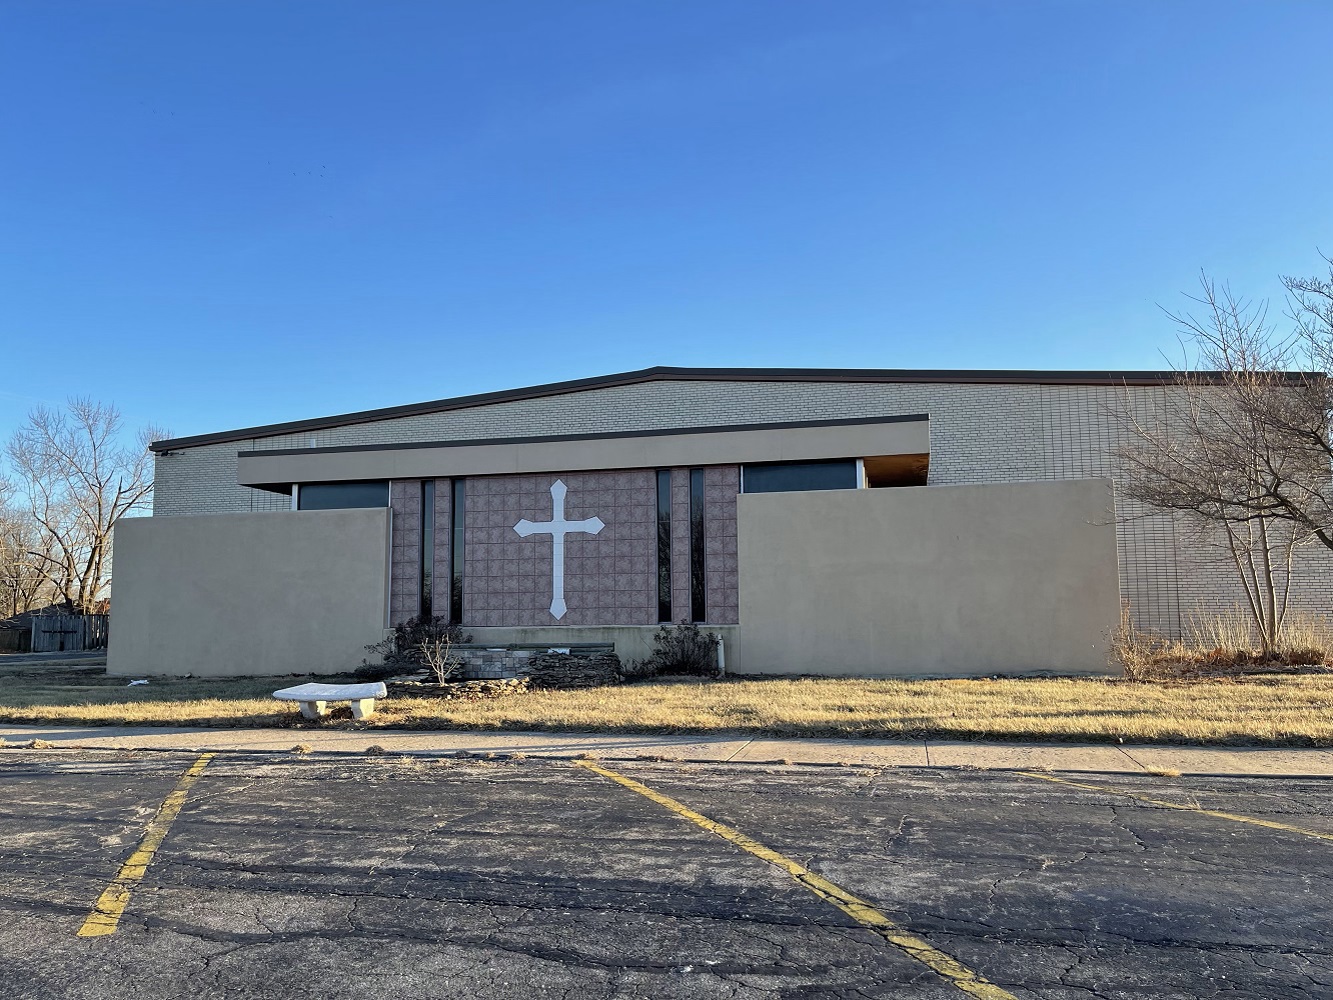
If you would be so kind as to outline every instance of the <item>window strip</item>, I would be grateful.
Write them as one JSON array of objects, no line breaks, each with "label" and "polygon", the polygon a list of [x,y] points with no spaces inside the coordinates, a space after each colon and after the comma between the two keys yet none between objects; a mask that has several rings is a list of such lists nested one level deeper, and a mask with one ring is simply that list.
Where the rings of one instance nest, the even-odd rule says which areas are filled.
[{"label": "window strip", "polygon": [[465,479],[455,477],[452,481],[451,537],[450,622],[461,625],[463,619],[465,495]]},{"label": "window strip", "polygon": [[434,515],[435,495],[435,480],[423,480],[421,484],[421,520],[419,564],[419,593],[420,597],[419,614],[426,619],[433,615],[432,602],[434,549],[435,545],[435,519]]},{"label": "window strip", "polygon": [[672,618],[672,562],[671,475],[670,470],[658,470],[656,474],[657,498],[657,553],[658,591],[658,622],[670,622]]},{"label": "window strip", "polygon": [[691,621],[702,622],[706,620],[706,594],[705,525],[704,510],[705,504],[704,469],[690,469],[690,565]]}]

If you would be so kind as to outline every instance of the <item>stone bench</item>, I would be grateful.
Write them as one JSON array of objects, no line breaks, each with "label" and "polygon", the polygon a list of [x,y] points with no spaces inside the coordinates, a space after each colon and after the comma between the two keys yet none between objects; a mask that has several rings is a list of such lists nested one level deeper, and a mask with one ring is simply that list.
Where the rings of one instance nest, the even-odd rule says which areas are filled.
[{"label": "stone bench", "polygon": [[352,713],[355,719],[365,719],[375,711],[375,699],[385,697],[388,691],[383,683],[349,684],[334,684],[309,683],[275,691],[272,696],[279,700],[299,702],[301,714],[308,719],[317,719],[328,714],[328,702],[350,702]]}]

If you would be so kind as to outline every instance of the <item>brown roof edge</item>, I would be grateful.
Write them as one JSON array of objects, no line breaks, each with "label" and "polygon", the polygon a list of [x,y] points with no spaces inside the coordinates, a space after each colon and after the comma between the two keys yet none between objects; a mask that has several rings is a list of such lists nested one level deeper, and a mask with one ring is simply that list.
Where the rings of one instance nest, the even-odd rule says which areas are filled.
[{"label": "brown roof edge", "polygon": [[[659,366],[640,370],[376,409],[156,441],[149,448],[156,452],[263,437],[267,437],[499,403],[555,396],[593,389],[622,386],[654,381],[849,382],[966,384],[1115,385],[1147,386],[1167,384],[1179,380],[1181,373],[1169,371],[1104,371],[845,369],[773,368],[684,368]],[[1304,373],[1283,373],[1295,378]]]}]

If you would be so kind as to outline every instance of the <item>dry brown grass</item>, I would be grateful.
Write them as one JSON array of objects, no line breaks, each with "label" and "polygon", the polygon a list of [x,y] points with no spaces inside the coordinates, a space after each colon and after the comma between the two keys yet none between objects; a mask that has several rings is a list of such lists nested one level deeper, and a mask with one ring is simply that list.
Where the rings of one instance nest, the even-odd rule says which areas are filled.
[{"label": "dry brown grass", "polygon": [[926,738],[1333,746],[1333,676],[1241,677],[1178,683],[1141,683],[1112,679],[842,680],[838,679],[734,680],[712,683],[662,681],[579,691],[543,691],[491,701],[463,702],[424,697],[385,699],[368,723],[354,723],[346,710],[324,722],[304,722],[295,706],[276,702],[268,696],[287,679],[153,680],[150,685],[127,688],[123,679],[99,676],[50,674],[0,677],[0,722],[310,728],[504,729],[678,733],[734,732],[755,735],[890,738]]},{"label": "dry brown grass", "polygon": [[1222,614],[1189,617],[1181,638],[1168,638],[1131,626],[1126,608],[1118,633],[1112,637],[1112,654],[1131,680],[1165,680],[1197,677],[1265,673],[1319,673],[1322,665],[1333,663],[1333,625],[1323,618],[1293,613],[1284,622],[1274,656],[1265,659],[1249,616],[1238,607]]}]

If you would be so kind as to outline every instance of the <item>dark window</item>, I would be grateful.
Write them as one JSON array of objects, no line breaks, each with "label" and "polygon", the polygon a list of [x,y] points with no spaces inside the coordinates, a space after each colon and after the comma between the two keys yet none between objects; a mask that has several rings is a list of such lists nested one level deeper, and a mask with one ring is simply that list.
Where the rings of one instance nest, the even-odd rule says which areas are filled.
[{"label": "dark window", "polygon": [[465,499],[464,480],[456,478],[452,482],[451,537],[450,621],[461,625],[463,618],[464,548]]},{"label": "dark window", "polygon": [[420,560],[420,615],[429,619],[432,614],[432,598],[434,547],[434,520],[435,480],[424,480],[421,485],[421,537]]},{"label": "dark window", "polygon": [[857,488],[857,463],[853,459],[844,460],[748,464],[743,467],[742,478],[742,493],[754,493],[844,489]]},{"label": "dark window", "polygon": [[387,481],[349,481],[347,482],[307,483],[299,484],[298,510],[324,510],[354,508],[389,507],[389,485]]},{"label": "dark window", "polygon": [[690,474],[690,570],[691,592],[691,621],[702,622],[706,620],[705,535],[704,509],[705,505],[704,469],[691,469]]},{"label": "dark window", "polygon": [[659,622],[668,622],[672,621],[671,512],[671,474],[669,470],[659,470],[656,475],[657,487],[657,528],[658,616]]}]

